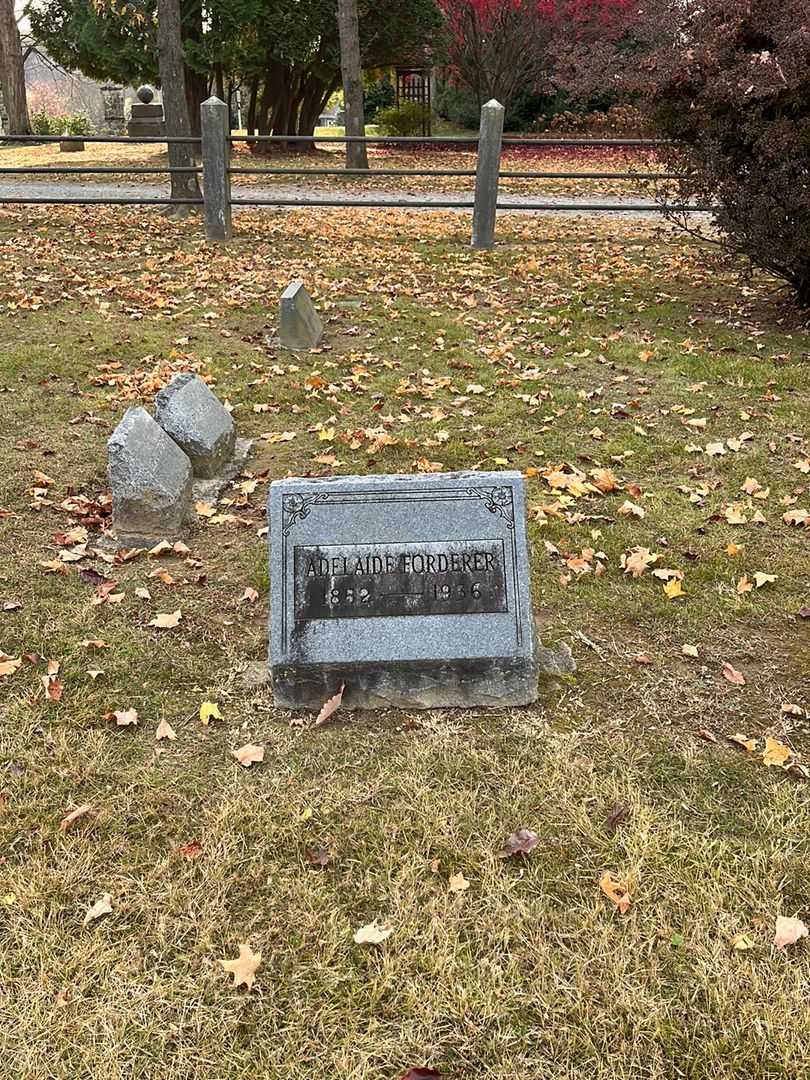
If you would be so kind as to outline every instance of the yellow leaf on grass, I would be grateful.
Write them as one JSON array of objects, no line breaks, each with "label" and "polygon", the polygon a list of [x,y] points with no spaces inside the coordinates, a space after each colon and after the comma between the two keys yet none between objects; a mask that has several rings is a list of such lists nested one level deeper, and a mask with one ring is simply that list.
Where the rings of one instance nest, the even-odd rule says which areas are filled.
[{"label": "yellow leaf on grass", "polygon": [[239,946],[239,955],[237,959],[233,960],[218,959],[218,962],[226,972],[233,975],[233,988],[244,984],[250,992],[255,981],[255,974],[262,961],[262,953],[253,953],[249,945],[242,943]]},{"label": "yellow leaf on grass", "polygon": [[671,600],[681,596],[685,595],[681,579],[674,578],[663,585],[663,589],[667,597]]},{"label": "yellow leaf on grass", "polygon": [[766,584],[775,582],[777,580],[777,576],[760,572],[754,573],[754,579],[757,589],[761,588]]},{"label": "yellow leaf on grass", "polygon": [[158,628],[174,628],[178,626],[182,618],[181,610],[179,609],[172,613],[158,613],[155,618],[149,622],[149,626],[154,626]]},{"label": "yellow leaf on grass", "polygon": [[15,658],[0,654],[0,677],[4,677],[13,674],[22,664],[22,658]]},{"label": "yellow leaf on grass", "polygon": [[463,873],[459,871],[459,872],[450,876],[448,884],[449,890],[450,892],[457,893],[465,891],[470,887],[470,882],[464,877]]},{"label": "yellow leaf on grass", "polygon": [[741,595],[753,591],[754,585],[746,576],[743,576],[737,583],[736,589],[737,593]]},{"label": "yellow leaf on grass", "polygon": [[211,719],[222,720],[224,719],[220,711],[217,703],[209,701],[205,701],[200,705],[199,715],[200,719],[204,725],[208,725]]},{"label": "yellow leaf on grass", "polygon": [[353,940],[358,944],[379,944],[386,940],[393,932],[393,926],[387,921],[380,923],[376,919],[371,923],[366,925],[358,929],[353,936]]},{"label": "yellow leaf on grass", "polygon": [[629,891],[629,887],[626,882],[615,881],[610,871],[606,871],[600,877],[599,884],[602,891],[617,907],[622,914],[626,913],[629,909],[631,905],[631,899]]},{"label": "yellow leaf on grass", "polygon": [[726,548],[726,553],[731,557],[737,557],[743,555],[745,550],[744,545],[739,545],[731,541]]},{"label": "yellow leaf on grass", "polygon": [[790,748],[777,740],[770,737],[766,737],[763,755],[763,763],[767,766],[783,766],[792,757],[792,752]]},{"label": "yellow leaf on grass", "polygon": [[732,939],[732,945],[735,950],[742,951],[753,949],[756,945],[754,938],[749,933],[737,933]]}]

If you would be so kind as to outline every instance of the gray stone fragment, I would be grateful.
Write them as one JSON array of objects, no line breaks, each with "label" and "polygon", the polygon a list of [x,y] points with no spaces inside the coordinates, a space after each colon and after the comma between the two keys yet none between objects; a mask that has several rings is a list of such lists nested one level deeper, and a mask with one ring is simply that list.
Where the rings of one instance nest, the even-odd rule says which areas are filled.
[{"label": "gray stone fragment", "polygon": [[212,478],[221,473],[233,455],[236,438],[234,423],[229,413],[199,376],[187,372],[178,375],[157,394],[155,401],[155,419],[167,434],[177,443],[190,459],[195,477]]},{"label": "gray stone fragment", "polygon": [[128,410],[108,441],[108,471],[113,503],[113,523],[119,542],[139,547],[144,541],[175,537],[181,534],[190,510],[192,494],[192,466],[187,456],[142,407],[135,407]]},{"label": "gray stone fragment", "polygon": [[540,674],[551,677],[559,677],[573,674],[577,671],[577,666],[570,648],[567,643],[560,641],[551,646],[539,646],[537,650],[537,663]]},{"label": "gray stone fragment", "polygon": [[295,351],[305,350],[317,347],[321,342],[323,335],[323,327],[313,302],[300,279],[291,283],[281,296],[280,303],[280,342],[282,347]]}]

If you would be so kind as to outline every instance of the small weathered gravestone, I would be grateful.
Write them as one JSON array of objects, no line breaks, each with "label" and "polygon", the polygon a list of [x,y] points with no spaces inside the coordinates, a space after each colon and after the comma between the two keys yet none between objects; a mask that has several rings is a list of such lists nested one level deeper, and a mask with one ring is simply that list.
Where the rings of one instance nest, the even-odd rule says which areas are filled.
[{"label": "small weathered gravestone", "polygon": [[232,417],[208,386],[199,376],[188,371],[175,376],[170,383],[158,392],[155,399],[155,419],[161,427],[181,448],[190,459],[195,477],[212,478],[221,474],[234,453],[236,434]]},{"label": "small weathered gravestone", "polygon": [[323,326],[313,302],[300,279],[291,283],[280,298],[280,327],[279,334],[281,345],[286,349],[297,351],[315,348],[320,344],[323,336]]},{"label": "small weathered gravestone", "polygon": [[113,524],[118,542],[138,546],[150,540],[176,537],[182,533],[190,511],[192,492],[192,466],[187,456],[142,407],[135,407],[128,410],[108,441],[108,470],[113,502]]},{"label": "small weathered gravestone", "polygon": [[271,587],[271,664],[275,704],[287,708],[318,708],[345,683],[343,706],[353,708],[524,705],[537,699],[538,669],[530,590],[523,476],[516,472],[490,473],[469,472],[413,476],[379,476],[280,480],[271,485],[269,500]]}]

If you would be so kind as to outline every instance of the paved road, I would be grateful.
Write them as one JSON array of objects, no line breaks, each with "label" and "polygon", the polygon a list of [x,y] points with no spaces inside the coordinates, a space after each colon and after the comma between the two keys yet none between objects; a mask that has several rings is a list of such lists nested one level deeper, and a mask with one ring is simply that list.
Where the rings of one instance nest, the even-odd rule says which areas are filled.
[{"label": "paved road", "polygon": [[[464,203],[471,206],[471,196],[462,192],[414,192],[379,189],[372,192],[352,190],[344,187],[336,189],[249,185],[235,185],[233,191],[234,199],[254,198],[280,200],[295,206],[304,197],[309,196],[321,205],[373,205],[377,203],[405,207],[424,202],[442,208],[442,203]],[[0,205],[9,198],[41,200],[80,197],[101,202],[107,200],[158,199],[168,197],[168,186],[133,182],[80,184],[75,182],[3,178],[0,182]],[[588,204],[599,204],[603,212],[636,218],[659,218],[661,209],[653,202],[639,198],[610,196],[532,196],[502,193],[499,199],[499,206],[529,212],[546,212],[551,208],[559,207],[572,214],[599,212],[587,209]]]}]

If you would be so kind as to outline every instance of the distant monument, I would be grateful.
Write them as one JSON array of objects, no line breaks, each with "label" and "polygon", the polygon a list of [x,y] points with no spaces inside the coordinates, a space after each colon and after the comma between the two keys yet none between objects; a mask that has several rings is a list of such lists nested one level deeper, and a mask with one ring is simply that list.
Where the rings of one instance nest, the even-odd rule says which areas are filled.
[{"label": "distant monument", "polygon": [[104,117],[101,134],[111,136],[118,136],[124,133],[126,125],[124,103],[124,91],[122,86],[110,82],[101,86],[100,91],[103,103]]},{"label": "distant monument", "polygon": [[158,103],[153,103],[154,95],[153,89],[148,86],[142,86],[137,91],[138,103],[133,103],[127,129],[128,136],[132,138],[161,137],[165,135],[165,125],[162,105]]}]

